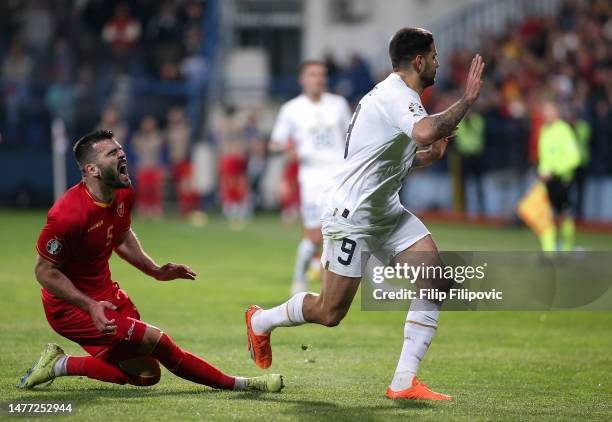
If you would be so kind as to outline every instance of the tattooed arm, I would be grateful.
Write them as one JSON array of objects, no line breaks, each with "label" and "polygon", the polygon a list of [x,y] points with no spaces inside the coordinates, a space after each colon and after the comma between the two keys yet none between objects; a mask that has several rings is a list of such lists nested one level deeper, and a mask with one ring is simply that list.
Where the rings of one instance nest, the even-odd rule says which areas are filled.
[{"label": "tattooed arm", "polygon": [[484,66],[481,56],[476,55],[473,59],[469,70],[464,93],[461,99],[456,102],[444,111],[424,118],[419,121],[414,125],[412,133],[412,138],[419,146],[426,146],[431,144],[437,140],[449,136],[455,129],[459,123],[467,113],[471,105],[475,102],[479,95],[482,84],[481,76]]}]

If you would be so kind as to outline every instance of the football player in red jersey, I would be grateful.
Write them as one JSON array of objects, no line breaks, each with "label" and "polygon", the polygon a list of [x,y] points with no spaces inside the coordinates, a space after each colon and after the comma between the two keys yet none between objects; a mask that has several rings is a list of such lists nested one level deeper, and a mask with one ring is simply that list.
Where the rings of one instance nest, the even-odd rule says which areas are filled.
[{"label": "football player in red jersey", "polygon": [[131,215],[134,199],[125,153],[111,131],[99,130],[79,138],[74,147],[75,157],[84,179],[65,193],[49,211],[47,221],[38,239],[35,272],[37,279],[42,286],[42,302],[48,322],[57,333],[79,344],[90,355],[84,356],[67,356],[57,344],[48,344],[36,364],[19,380],[18,388],[31,388],[60,376],[83,376],[112,383],[148,386],[157,383],[160,378],[160,363],[175,375],[199,384],[221,389],[268,391],[280,391],[283,387],[281,375],[274,374],[251,378],[234,377],[225,374],[202,359],[182,349],[163,331],[142,321],[138,311],[128,296],[111,277],[108,260],[113,252],[146,274],[160,281],[180,279],[196,279],[196,274],[188,266],[172,263],[159,266],[144,251],[131,226]]}]

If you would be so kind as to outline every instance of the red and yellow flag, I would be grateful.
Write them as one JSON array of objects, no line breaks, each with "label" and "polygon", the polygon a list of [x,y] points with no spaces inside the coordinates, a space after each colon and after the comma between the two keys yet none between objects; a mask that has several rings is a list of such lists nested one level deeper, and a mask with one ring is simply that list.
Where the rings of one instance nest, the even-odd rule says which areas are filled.
[{"label": "red and yellow flag", "polygon": [[537,181],[525,194],[518,203],[517,208],[517,215],[539,236],[554,226],[553,213],[552,208],[545,185],[541,181]]}]

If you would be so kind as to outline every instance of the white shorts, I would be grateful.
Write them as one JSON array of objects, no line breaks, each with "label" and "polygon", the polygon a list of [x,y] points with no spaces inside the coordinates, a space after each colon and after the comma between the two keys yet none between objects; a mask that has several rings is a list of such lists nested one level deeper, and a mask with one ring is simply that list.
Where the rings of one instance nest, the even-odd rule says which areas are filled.
[{"label": "white shorts", "polygon": [[300,208],[302,221],[304,229],[315,229],[321,227],[321,219],[324,208],[320,205],[318,203],[319,196],[326,180],[320,178],[320,174],[312,174],[309,172],[305,174],[300,174]]},{"label": "white shorts", "polygon": [[315,202],[302,202],[301,207],[301,212],[302,222],[305,229],[313,229],[320,228],[321,226],[322,207]]},{"label": "white shorts", "polygon": [[340,275],[350,277],[362,277],[369,258],[373,255],[385,265],[389,264],[393,258],[430,233],[423,223],[409,211],[405,210],[397,224],[387,235],[382,237],[362,236],[353,239],[349,236],[339,240],[327,238],[324,239],[321,263],[326,269]]}]

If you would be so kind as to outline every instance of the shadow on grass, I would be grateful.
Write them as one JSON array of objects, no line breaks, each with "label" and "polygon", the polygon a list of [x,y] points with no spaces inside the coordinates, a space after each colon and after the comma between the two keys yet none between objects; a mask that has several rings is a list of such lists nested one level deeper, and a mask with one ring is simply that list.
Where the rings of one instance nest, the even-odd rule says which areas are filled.
[{"label": "shadow on grass", "polygon": [[330,401],[299,399],[295,399],[288,395],[268,393],[264,394],[252,392],[232,392],[210,389],[204,386],[186,390],[171,390],[164,388],[143,388],[118,386],[98,387],[89,387],[67,386],[60,389],[40,388],[24,392],[12,400],[30,402],[34,399],[49,402],[72,402],[77,407],[96,404],[110,400],[118,401],[143,400],[154,398],[180,399],[199,396],[209,399],[250,401],[257,402],[268,402],[286,406],[282,413],[288,415],[292,415],[302,420],[319,419],[323,417],[341,420],[379,420],[383,417],[385,412],[397,415],[397,411],[427,409],[434,408],[431,403],[419,401],[386,401],[378,404],[379,397],[374,397],[371,404],[353,405]]},{"label": "shadow on grass", "polygon": [[243,392],[231,397],[232,400],[251,400],[264,401],[282,404],[286,404],[292,407],[284,411],[285,414],[290,413],[294,414],[300,418],[300,420],[307,419],[334,418],[342,420],[350,419],[353,420],[380,420],[379,412],[392,412],[402,409],[411,410],[433,408],[434,406],[428,402],[418,401],[387,401],[383,404],[361,405],[356,406],[350,405],[345,405],[340,402],[313,400],[308,400],[292,399],[282,394],[278,395],[274,394],[260,394],[249,392]]},{"label": "shadow on grass", "polygon": [[87,387],[81,388],[74,386],[70,386],[59,389],[43,388],[38,388],[24,392],[13,400],[20,401],[31,400],[34,398],[49,401],[68,401],[85,404],[92,403],[108,398],[116,400],[133,399],[144,399],[158,397],[183,397],[221,394],[224,391],[209,389],[203,386],[188,390],[173,390],[164,389],[114,386],[108,387]]}]

